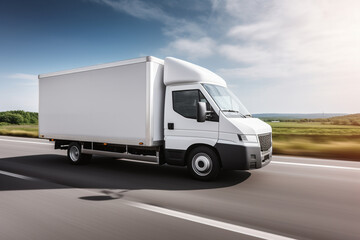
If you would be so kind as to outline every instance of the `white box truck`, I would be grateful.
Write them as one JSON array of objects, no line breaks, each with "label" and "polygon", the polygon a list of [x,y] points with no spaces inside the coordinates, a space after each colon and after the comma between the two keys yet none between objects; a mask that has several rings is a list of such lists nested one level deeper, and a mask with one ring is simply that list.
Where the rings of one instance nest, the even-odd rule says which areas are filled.
[{"label": "white box truck", "polygon": [[261,168],[269,163],[272,157],[272,131],[270,126],[261,120],[252,117],[235,95],[228,89],[225,81],[213,72],[201,67],[185,61],[169,57],[164,60],[148,56],[140,58],[52,73],[39,75],[39,137],[49,139],[55,142],[55,149],[66,149],[71,163],[79,164],[90,159],[92,154],[103,155],[152,163],[186,166],[194,177],[201,180],[215,179],[221,168],[225,169],[244,170]]}]

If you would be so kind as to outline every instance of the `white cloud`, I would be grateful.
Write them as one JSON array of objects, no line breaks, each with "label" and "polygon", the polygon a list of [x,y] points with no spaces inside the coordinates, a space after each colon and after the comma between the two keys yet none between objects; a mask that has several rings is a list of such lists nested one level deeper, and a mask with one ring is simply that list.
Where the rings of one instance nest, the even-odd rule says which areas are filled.
[{"label": "white cloud", "polygon": [[146,1],[134,0],[89,0],[97,3],[104,4],[112,8],[117,11],[125,13],[137,18],[148,20],[158,21],[165,26],[164,30],[164,34],[173,37],[177,37],[191,34],[192,35],[203,36],[204,32],[196,23],[187,21],[186,19],[178,18],[174,17],[170,15],[160,7],[156,5],[150,3]]},{"label": "white cloud", "polygon": [[164,22],[173,20],[173,18],[169,16],[160,8],[154,5],[149,4],[148,2],[137,0],[91,0],[91,1],[104,4],[109,6],[118,11],[123,12],[135,17],[143,19],[163,21]]},{"label": "white cloud", "polygon": [[[235,79],[244,83],[249,81],[252,82],[257,81],[261,82],[265,80],[269,81],[273,81],[277,79],[282,79],[290,77],[292,75],[284,68],[288,66],[278,65],[275,64],[270,66],[268,65],[264,65],[252,66],[237,68],[230,68],[232,69],[222,68],[217,71],[223,78],[231,80]],[[261,79],[261,81],[258,80]]]},{"label": "white cloud", "polygon": [[166,26],[163,30],[164,34],[174,39],[187,37],[198,38],[206,37],[207,35],[206,30],[203,28],[197,23],[191,22],[182,19],[178,19],[171,22],[166,23]]},{"label": "white cloud", "polygon": [[36,81],[38,80],[38,76],[33,74],[32,74],[16,73],[14,74],[8,76],[8,77],[13,79],[17,79],[26,80]]},{"label": "white cloud", "polygon": [[250,46],[232,45],[222,45],[220,46],[219,47],[219,54],[221,54],[229,58],[238,62],[247,63],[259,63],[261,62],[270,61],[271,57],[268,51],[264,49],[262,49],[258,46],[254,46],[248,45]]},{"label": "white cloud", "polygon": [[[308,108],[317,111],[357,112],[360,107],[360,99],[355,89],[360,89],[360,29],[358,25],[360,18],[358,11],[360,7],[360,2],[356,0],[345,0],[341,1],[333,0],[316,1],[310,0],[259,0],[255,1],[241,0],[208,0],[208,9],[205,2],[200,3],[204,10],[197,8],[198,13],[194,17],[185,19],[173,16],[161,6],[138,0],[133,1],[115,0],[96,0],[112,7],[117,10],[138,18],[157,21],[163,25],[163,34],[168,37],[168,44],[159,50],[168,55],[177,56],[187,59],[196,59],[201,66],[201,59],[214,66],[222,64],[216,71],[240,89],[248,87],[248,91],[243,95],[253,100],[250,104],[255,112],[268,111],[304,111]],[[258,96],[258,92],[266,89],[267,105],[262,104],[251,96]],[[324,107],[327,101],[331,105]],[[301,96],[306,97],[306,102]],[[303,91],[298,93],[293,91]]]},{"label": "white cloud", "polygon": [[[164,35],[168,36],[170,39],[169,43],[161,49],[161,53],[172,55],[182,56],[188,59],[206,58],[214,54],[212,49],[215,45],[214,40],[207,36],[206,28],[205,30],[202,25],[195,21],[191,21],[181,18],[177,18],[168,14],[168,13],[158,6],[144,1],[136,0],[92,0],[92,1],[110,6],[117,11],[122,12],[141,19],[157,21],[164,25],[163,30]],[[206,1],[195,3],[195,9],[190,9],[193,10],[200,11],[204,9],[205,4],[210,4]],[[171,6],[179,8],[178,3],[168,3]],[[189,4],[194,7],[194,3],[190,1]]]},{"label": "white cloud", "polygon": [[163,50],[164,53],[169,55],[174,54],[185,57],[189,59],[193,59],[204,58],[208,57],[214,54],[214,49],[216,45],[216,44],[211,38],[203,37],[204,38],[197,39],[193,39],[181,38],[177,39],[172,42],[165,48]]},{"label": "white cloud", "polygon": [[[231,27],[227,34],[229,38],[234,40],[234,45],[252,49],[255,45],[257,48],[268,49],[273,59],[283,62],[303,62],[319,64],[331,64],[340,63],[346,61],[353,63],[358,59],[360,48],[357,43],[360,39],[360,30],[357,26],[357,22],[360,21],[357,11],[360,3],[356,1],[307,1],[274,1],[272,7],[268,7],[268,11],[255,21],[247,22]],[[233,6],[231,12],[241,7],[234,7],[235,2],[231,1]]]},{"label": "white cloud", "polygon": [[228,31],[227,36],[231,37],[231,38],[249,41],[250,40],[268,40],[275,37],[278,33],[274,28],[277,28],[279,23],[274,21],[275,22],[264,22],[247,24],[234,26]]},{"label": "white cloud", "polygon": [[240,20],[245,21],[255,21],[260,18],[262,18],[263,15],[267,13],[272,6],[272,3],[275,1],[269,0],[256,1],[242,0],[226,0],[224,4],[225,11],[224,14],[228,14],[233,17]]},{"label": "white cloud", "polygon": [[[219,54],[240,65],[236,67],[224,67],[218,70],[219,74],[233,81],[237,80],[241,84],[251,84],[258,87],[258,90],[266,90],[267,99],[271,99],[268,107],[278,111],[287,111],[283,109],[294,108],[293,112],[309,109],[317,109],[316,111],[358,112],[360,108],[360,98],[356,89],[360,89],[360,29],[357,25],[360,20],[358,12],[360,1],[337,1],[333,0],[323,1],[268,1],[266,6],[260,7],[257,12],[255,5],[264,2],[258,1],[247,4],[246,2],[229,0],[224,11],[240,22],[237,23],[232,22],[226,33],[228,43],[221,45]],[[257,104],[259,109],[261,104],[250,96],[247,96],[253,100],[249,104]]]}]

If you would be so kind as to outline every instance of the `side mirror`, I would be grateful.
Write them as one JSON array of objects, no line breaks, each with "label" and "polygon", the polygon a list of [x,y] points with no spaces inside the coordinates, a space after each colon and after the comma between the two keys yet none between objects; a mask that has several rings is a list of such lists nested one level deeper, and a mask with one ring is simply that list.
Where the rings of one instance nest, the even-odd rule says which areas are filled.
[{"label": "side mirror", "polygon": [[206,103],[204,102],[198,102],[197,105],[197,122],[205,122],[206,118]]}]

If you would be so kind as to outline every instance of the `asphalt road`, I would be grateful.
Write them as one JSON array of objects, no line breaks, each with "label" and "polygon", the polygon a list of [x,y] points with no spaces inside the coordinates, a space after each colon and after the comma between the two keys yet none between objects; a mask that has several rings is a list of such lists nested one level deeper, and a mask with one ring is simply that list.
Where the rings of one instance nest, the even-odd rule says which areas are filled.
[{"label": "asphalt road", "polygon": [[185,168],[144,164],[114,160],[110,158],[95,157],[90,164],[79,166],[68,164],[65,151],[53,150],[53,146],[46,140],[8,137],[1,136],[0,142],[0,240],[15,239],[157,239],[312,239],[359,239],[360,233],[360,162],[274,156],[272,163],[262,169],[251,171],[223,171],[216,182],[199,182],[190,178]]}]

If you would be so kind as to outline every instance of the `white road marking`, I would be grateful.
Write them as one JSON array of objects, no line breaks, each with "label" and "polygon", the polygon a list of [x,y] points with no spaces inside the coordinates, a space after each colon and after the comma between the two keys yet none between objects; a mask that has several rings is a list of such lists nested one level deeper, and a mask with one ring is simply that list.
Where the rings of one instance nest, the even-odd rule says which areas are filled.
[{"label": "white road marking", "polygon": [[30,141],[17,140],[5,139],[0,139],[0,141],[14,142],[23,143],[37,144],[48,145],[54,145],[51,143],[40,142]]},{"label": "white road marking", "polygon": [[33,178],[22,175],[9,172],[3,171],[0,170],[0,174],[3,174],[4,175],[13,177],[26,180],[34,180]]},{"label": "white road marking", "polygon": [[194,222],[230,231],[246,235],[263,239],[269,239],[288,240],[292,240],[293,238],[286,237],[279,235],[270,233],[249,228],[233,224],[227,223],[198,216],[168,209],[151,205],[141,203],[133,202],[128,202],[127,204],[134,207],[154,212],[174,217]]},{"label": "white road marking", "polygon": [[351,170],[355,170],[360,171],[360,168],[350,167],[337,166],[331,165],[327,165],[313,164],[297,163],[291,162],[287,162],[271,161],[271,163],[287,165],[303,166],[310,167],[314,167],[327,168],[336,169]]}]

